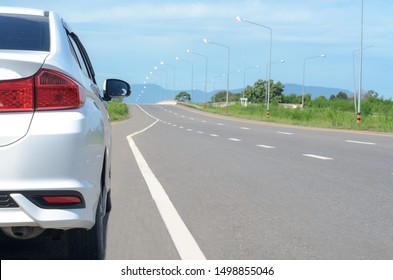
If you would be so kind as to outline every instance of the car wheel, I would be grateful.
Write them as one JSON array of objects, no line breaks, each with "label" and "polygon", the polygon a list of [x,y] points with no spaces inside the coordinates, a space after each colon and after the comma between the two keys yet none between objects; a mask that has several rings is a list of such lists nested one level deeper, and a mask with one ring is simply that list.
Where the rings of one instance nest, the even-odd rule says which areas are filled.
[{"label": "car wheel", "polygon": [[68,254],[70,259],[80,260],[85,259],[104,259],[105,256],[106,238],[107,216],[104,210],[101,195],[97,206],[96,217],[96,222],[94,226],[90,230],[82,229],[74,229],[67,231],[67,238]]}]

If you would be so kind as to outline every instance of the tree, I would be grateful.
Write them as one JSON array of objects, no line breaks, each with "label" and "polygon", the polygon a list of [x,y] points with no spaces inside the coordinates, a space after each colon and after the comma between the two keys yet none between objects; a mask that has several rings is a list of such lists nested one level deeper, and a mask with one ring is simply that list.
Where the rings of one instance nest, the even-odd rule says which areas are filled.
[{"label": "tree", "polygon": [[[254,87],[247,86],[247,88],[242,92],[244,92],[244,96],[248,98],[248,100],[252,103],[259,103],[266,102],[267,100],[267,81],[265,80],[260,79],[254,83]],[[283,101],[284,95],[283,97],[284,85],[280,82],[274,83],[274,81],[270,79],[270,101],[274,101],[281,102]]]},{"label": "tree", "polygon": [[379,94],[373,90],[368,90],[365,95],[364,98],[367,99],[371,97],[372,98],[378,98]]},{"label": "tree", "polygon": [[191,95],[189,93],[185,92],[180,92],[175,98],[175,100],[183,102],[187,102],[191,101]]},{"label": "tree", "polygon": [[336,96],[336,99],[339,100],[347,100],[348,98],[347,94],[343,92],[340,91]]},{"label": "tree", "polygon": [[289,95],[283,95],[283,101],[282,101],[283,103],[294,104],[300,104],[302,100],[302,96],[301,95],[297,95],[294,93],[293,93]]},{"label": "tree", "polygon": [[226,91],[221,91],[212,96],[212,101],[215,102],[226,102]]}]

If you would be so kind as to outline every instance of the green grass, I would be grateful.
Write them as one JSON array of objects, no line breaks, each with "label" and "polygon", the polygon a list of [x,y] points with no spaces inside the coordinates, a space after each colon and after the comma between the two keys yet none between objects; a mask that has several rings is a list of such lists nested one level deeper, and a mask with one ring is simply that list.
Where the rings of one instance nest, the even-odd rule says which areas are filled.
[{"label": "green grass", "polygon": [[111,121],[119,121],[127,119],[129,115],[129,113],[127,105],[121,100],[113,100],[109,102],[108,103],[108,108],[107,106],[108,113],[110,117]]},{"label": "green grass", "polygon": [[349,101],[342,101],[328,102],[325,104],[318,104],[318,102],[314,102],[305,108],[291,109],[282,108],[277,104],[271,104],[270,109],[270,118],[266,119],[266,104],[250,105],[246,107],[242,107],[239,103],[229,106],[229,110],[228,115],[225,111],[225,107],[215,107],[210,104],[207,106],[206,111],[218,114],[226,115],[245,119],[265,121],[286,124],[326,128],[375,131],[382,132],[393,132],[393,102],[390,100],[385,101],[376,99],[374,100],[368,100],[363,103],[363,112],[360,126],[357,123],[357,117],[354,110],[354,105]]}]

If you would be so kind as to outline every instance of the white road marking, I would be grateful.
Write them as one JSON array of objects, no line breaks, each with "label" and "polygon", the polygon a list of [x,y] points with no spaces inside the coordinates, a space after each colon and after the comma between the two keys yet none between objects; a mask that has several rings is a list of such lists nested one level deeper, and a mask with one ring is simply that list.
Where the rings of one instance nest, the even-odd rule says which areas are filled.
[{"label": "white road marking", "polygon": [[192,129],[187,129],[187,131],[192,132],[194,130]]},{"label": "white road marking", "polygon": [[333,158],[331,158],[323,156],[316,155],[310,154],[302,154],[303,156],[317,159],[324,160],[333,160]]},{"label": "white road marking", "polygon": [[256,145],[259,147],[269,149],[274,149],[275,147],[274,146],[262,145]]},{"label": "white road marking", "polygon": [[376,143],[368,142],[355,141],[351,140],[346,140],[346,142],[351,143],[359,144],[368,145],[376,145]]},{"label": "white road marking", "polygon": [[287,132],[277,132],[277,134],[289,135],[293,135],[293,133]]},{"label": "white road marking", "polygon": [[228,140],[236,142],[241,142],[242,140],[241,139],[233,138],[228,138]]},{"label": "white road marking", "polygon": [[180,117],[185,118],[185,116],[183,115]]},{"label": "white road marking", "polygon": [[194,260],[205,260],[206,258],[187,227],[184,223],[161,184],[151,170],[132,138],[132,137],[145,131],[155,125],[160,120],[153,117],[145,111],[138,105],[141,110],[156,120],[156,121],[146,128],[127,137],[128,142],[137,162],[139,168],[145,180],[153,199],[164,222],[181,259]]},{"label": "white road marking", "polygon": [[177,127],[177,125],[175,124],[171,125],[174,127]]},{"label": "white road marking", "polygon": [[245,130],[250,130],[250,128],[246,127],[240,127],[240,129]]},{"label": "white road marking", "polygon": [[179,129],[184,129],[184,127],[180,126]]},{"label": "white road marking", "polygon": [[225,125],[221,123],[217,123],[217,125],[221,126]]},{"label": "white road marking", "polygon": [[190,120],[194,120],[194,118],[190,118]]},{"label": "white road marking", "polygon": [[204,123],[208,122],[205,120],[200,121],[203,123]]},{"label": "white road marking", "polygon": [[205,132],[201,131],[197,131],[198,134],[203,134]]},{"label": "white road marking", "polygon": [[219,137],[219,135],[213,134],[209,134],[210,136],[215,137]]}]

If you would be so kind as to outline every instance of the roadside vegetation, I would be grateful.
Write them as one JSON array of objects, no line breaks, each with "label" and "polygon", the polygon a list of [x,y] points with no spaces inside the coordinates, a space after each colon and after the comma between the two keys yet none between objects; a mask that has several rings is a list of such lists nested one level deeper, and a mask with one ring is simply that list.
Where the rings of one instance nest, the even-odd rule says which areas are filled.
[{"label": "roadside vegetation", "polygon": [[109,115],[112,122],[115,121],[119,121],[127,119],[129,114],[128,108],[126,104],[124,103],[122,99],[120,100],[115,99],[109,102],[108,103],[107,110]]},{"label": "roadside vegetation", "polygon": [[[301,109],[302,96],[294,94],[286,95],[283,94],[283,86],[280,82],[276,83],[271,82],[270,86],[271,90],[270,101],[270,118],[266,119],[266,81],[260,80],[255,83],[253,87],[248,86],[242,93],[236,94],[229,94],[229,100],[230,104],[227,114],[225,106],[216,106],[225,103],[226,97],[226,92],[224,91],[218,93],[212,97],[212,102],[207,105],[206,110],[210,112],[247,119],[258,120],[288,124],[326,128],[378,131],[381,132],[393,132],[393,101],[390,99],[386,100],[375,92],[371,90],[363,93],[361,100],[361,123],[357,125],[357,115],[353,97],[348,97],[346,93],[340,92],[336,94],[332,94],[329,99],[323,96],[313,99],[309,93],[304,95],[304,107]],[[243,96],[247,98],[249,103],[247,107],[241,105],[240,100]]]}]

